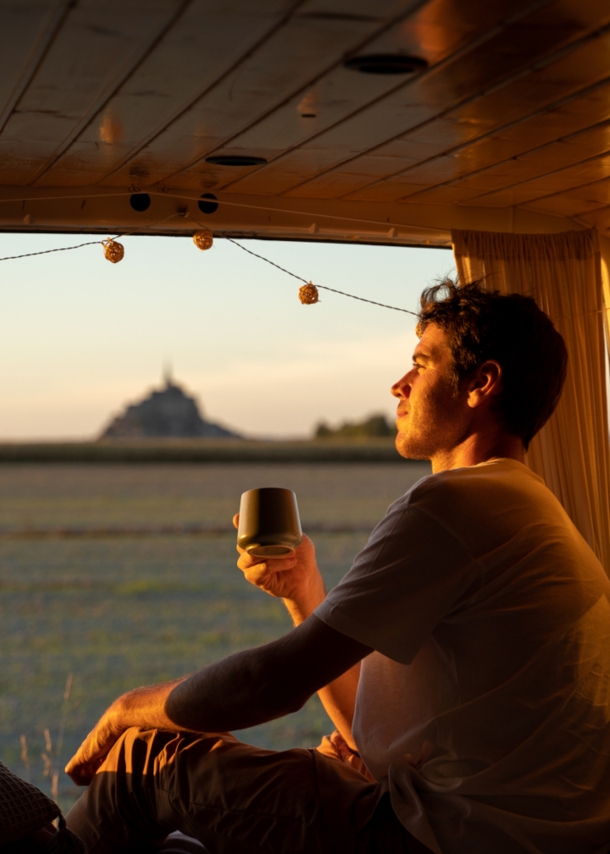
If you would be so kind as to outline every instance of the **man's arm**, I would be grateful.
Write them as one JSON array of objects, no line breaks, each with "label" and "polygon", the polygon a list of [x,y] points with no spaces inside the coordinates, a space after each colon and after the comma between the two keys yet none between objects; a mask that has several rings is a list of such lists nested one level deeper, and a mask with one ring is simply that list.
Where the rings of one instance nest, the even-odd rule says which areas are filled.
[{"label": "man's arm", "polygon": [[[282,598],[295,626],[299,626],[310,617],[326,596],[324,584],[316,562],[314,545],[309,538],[304,537],[294,556],[289,558],[270,560],[266,562],[258,561],[239,548],[240,556],[238,563],[248,581],[273,596]],[[351,731],[360,671],[360,658],[357,662],[348,670],[318,690],[319,696],[329,716],[345,741],[352,750],[357,749]],[[233,520],[236,528],[239,520],[237,515]]]},{"label": "man's arm", "polygon": [[66,768],[66,772],[79,784],[87,784],[115,742],[126,729],[132,726],[157,728],[175,731],[219,732],[256,725],[300,709],[309,697],[323,686],[334,680],[370,652],[369,648],[336,631],[313,616],[285,636],[267,645],[238,653],[182,679],[160,685],[136,689],[117,699],[107,711],[84,742]]}]

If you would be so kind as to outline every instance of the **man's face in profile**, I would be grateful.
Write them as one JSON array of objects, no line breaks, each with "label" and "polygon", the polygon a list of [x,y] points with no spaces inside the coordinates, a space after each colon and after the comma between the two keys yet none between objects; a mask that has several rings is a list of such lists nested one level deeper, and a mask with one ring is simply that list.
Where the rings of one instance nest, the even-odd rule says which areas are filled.
[{"label": "man's face in profile", "polygon": [[455,390],[452,375],[453,358],[446,333],[435,324],[429,324],[413,353],[413,367],[391,388],[391,393],[399,399],[396,423],[397,429],[396,448],[403,457],[414,459],[432,459],[437,453],[455,448],[465,437],[470,419],[470,413],[465,394]]}]

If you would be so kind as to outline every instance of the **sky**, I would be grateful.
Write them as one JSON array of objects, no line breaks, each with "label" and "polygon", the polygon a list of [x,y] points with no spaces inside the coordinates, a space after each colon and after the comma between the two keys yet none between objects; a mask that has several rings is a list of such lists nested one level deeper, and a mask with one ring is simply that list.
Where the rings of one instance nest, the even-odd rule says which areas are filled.
[{"label": "sky", "polygon": [[[271,438],[308,437],[321,419],[333,425],[381,411],[392,418],[395,407],[388,388],[409,369],[415,342],[415,317],[320,291],[320,303],[306,307],[298,301],[298,281],[219,238],[208,252],[198,250],[189,237],[124,237],[125,258],[116,265],[105,260],[101,245],[2,262],[0,269],[0,441],[47,439],[93,439],[122,408],[162,384],[163,365],[170,365],[174,378],[199,400],[204,416],[252,437]],[[313,282],[415,311],[423,288],[454,270],[453,254],[443,249],[246,240],[243,245]],[[93,238],[86,235],[0,234],[0,258],[77,244]]]}]

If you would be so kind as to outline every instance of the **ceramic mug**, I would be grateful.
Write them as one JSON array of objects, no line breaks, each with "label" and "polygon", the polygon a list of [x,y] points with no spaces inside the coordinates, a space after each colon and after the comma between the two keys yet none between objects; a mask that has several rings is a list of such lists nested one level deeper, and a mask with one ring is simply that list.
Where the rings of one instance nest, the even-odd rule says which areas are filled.
[{"label": "ceramic mug", "polygon": [[296,496],[292,490],[282,488],[269,487],[248,490],[241,495],[237,544],[254,557],[265,558],[282,558],[294,554],[295,549],[303,541]]}]

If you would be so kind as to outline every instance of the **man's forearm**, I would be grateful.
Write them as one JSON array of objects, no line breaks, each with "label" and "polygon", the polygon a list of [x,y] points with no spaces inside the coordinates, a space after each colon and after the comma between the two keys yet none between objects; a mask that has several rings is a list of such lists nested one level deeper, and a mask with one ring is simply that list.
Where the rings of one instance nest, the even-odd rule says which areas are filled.
[{"label": "man's forearm", "polygon": [[310,694],[302,687],[297,673],[287,671],[281,657],[273,643],[265,647],[240,652],[195,673],[183,680],[168,694],[165,705],[165,712],[173,724],[188,730],[212,732],[241,729],[259,724],[298,710],[304,703]]},{"label": "man's forearm", "polygon": [[278,687],[278,665],[274,661],[274,652],[272,646],[237,653],[185,677],[170,682],[134,689],[119,697],[106,712],[110,727],[123,730],[131,726],[181,731],[212,732],[246,728],[294,711],[307,699],[307,695],[294,689],[296,680],[279,679],[284,691]]}]

